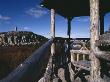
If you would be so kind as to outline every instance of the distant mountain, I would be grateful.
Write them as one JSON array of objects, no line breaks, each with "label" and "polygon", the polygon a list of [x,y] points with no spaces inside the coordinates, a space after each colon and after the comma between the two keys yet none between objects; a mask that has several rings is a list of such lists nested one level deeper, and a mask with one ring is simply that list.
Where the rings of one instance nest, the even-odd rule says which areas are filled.
[{"label": "distant mountain", "polygon": [[3,46],[16,45],[27,45],[34,44],[38,43],[45,42],[48,40],[46,37],[39,35],[36,34],[32,32],[28,31],[11,31],[7,32],[1,32],[0,35],[0,45]]}]

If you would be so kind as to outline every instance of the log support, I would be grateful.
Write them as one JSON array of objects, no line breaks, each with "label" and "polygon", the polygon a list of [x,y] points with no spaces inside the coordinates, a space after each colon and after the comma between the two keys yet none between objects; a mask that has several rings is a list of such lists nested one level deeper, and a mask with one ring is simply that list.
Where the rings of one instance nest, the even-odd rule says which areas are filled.
[{"label": "log support", "polygon": [[68,41],[67,39],[68,45],[68,50],[67,53],[68,51],[67,55],[68,53],[67,60],[69,62],[71,62],[70,49],[70,44],[71,32],[71,24],[72,18],[70,17],[66,18],[68,19],[68,28],[67,33]]},{"label": "log support", "polygon": [[80,54],[77,54],[77,58],[76,61],[79,61],[79,58]]},{"label": "log support", "polygon": [[75,60],[75,54],[73,53],[71,53],[71,62],[74,62]]},{"label": "log support", "polygon": [[86,60],[86,57],[84,53],[83,56],[83,60]]},{"label": "log support", "polygon": [[71,36],[71,18],[68,18],[68,32],[67,33],[69,39]]},{"label": "log support", "polygon": [[99,40],[99,21],[100,23],[99,18],[99,0],[90,0],[90,38],[91,52],[91,69],[90,74],[91,72],[91,77],[90,82],[103,82],[100,76],[100,62],[98,58],[96,58],[94,52],[98,51],[98,47],[95,46],[96,40]]},{"label": "log support", "polygon": [[100,17],[100,35],[104,34],[104,16],[101,12]]},{"label": "log support", "polygon": [[104,10],[104,6],[103,6],[101,1],[100,1],[99,5],[100,13],[99,11],[100,17],[100,35],[104,34],[104,15],[105,15],[103,11]]},{"label": "log support", "polygon": [[[53,9],[51,9],[51,38],[55,39],[55,10]],[[53,60],[54,62],[55,49],[55,45],[54,40],[51,46],[51,54],[52,62],[51,60],[52,70],[52,76],[53,78],[54,67]]]},{"label": "log support", "polygon": [[51,38],[55,38],[55,10],[53,9],[51,9]]}]

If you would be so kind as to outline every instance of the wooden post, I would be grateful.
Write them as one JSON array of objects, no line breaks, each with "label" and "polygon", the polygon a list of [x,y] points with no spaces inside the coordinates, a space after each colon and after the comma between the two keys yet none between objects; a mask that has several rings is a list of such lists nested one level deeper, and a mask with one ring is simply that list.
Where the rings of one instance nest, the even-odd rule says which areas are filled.
[{"label": "wooden post", "polygon": [[[55,39],[55,10],[53,9],[51,9],[51,38]],[[51,53],[52,61],[51,59],[52,71],[52,77],[50,78],[53,78],[54,69],[54,65],[53,60],[55,53],[55,45],[54,40],[51,46]]]},{"label": "wooden post", "polygon": [[[85,45],[86,42],[83,42],[83,45],[81,49],[79,50],[88,50]],[[84,53],[83,56],[83,60],[86,60],[86,57]]]},{"label": "wooden post", "polygon": [[104,11],[104,7],[101,2],[100,4],[99,2],[99,6],[100,12],[99,11],[100,17],[100,35],[104,34],[104,14],[103,9]]},{"label": "wooden post", "polygon": [[53,9],[51,9],[51,38],[55,38],[55,10]]},{"label": "wooden post", "polygon": [[84,53],[83,56],[83,60],[86,60],[86,57]]},{"label": "wooden post", "polygon": [[75,54],[73,53],[71,53],[71,62],[74,62],[75,60]]},{"label": "wooden post", "polygon": [[101,12],[100,17],[100,35],[104,34],[104,16]]},{"label": "wooden post", "polygon": [[68,17],[68,31],[67,32],[68,38],[67,43],[68,41],[68,57],[67,55],[68,62],[71,62],[70,49],[70,43],[71,31],[71,22],[72,18],[70,17]]},{"label": "wooden post", "polygon": [[79,61],[79,58],[80,54],[77,54],[77,61]]},{"label": "wooden post", "polygon": [[[55,10],[53,9],[51,9],[51,38],[55,39]],[[55,46],[54,41],[51,47],[51,51],[52,57],[55,53]]]},{"label": "wooden post", "polygon": [[[68,17],[68,33],[67,31],[68,39],[67,41],[68,45],[68,50],[66,51],[67,57],[67,62],[69,62],[71,65],[70,61],[71,62],[70,47],[70,41],[71,29],[71,17]],[[71,74],[73,74],[69,72],[70,70],[68,66],[68,63],[66,63],[65,69],[65,73],[66,79],[68,82],[70,82]],[[70,65],[70,67],[71,67],[71,66]]]},{"label": "wooden post", "polygon": [[68,32],[67,33],[69,39],[71,36],[71,18],[68,18]]},{"label": "wooden post", "polygon": [[91,21],[90,28],[90,38],[91,52],[91,72],[90,70],[91,77],[90,82],[102,82],[104,81],[101,81],[100,74],[100,63],[99,59],[96,58],[94,54],[95,51],[98,51],[98,48],[95,46],[96,40],[100,39],[99,38],[99,0],[90,0],[90,23]]}]

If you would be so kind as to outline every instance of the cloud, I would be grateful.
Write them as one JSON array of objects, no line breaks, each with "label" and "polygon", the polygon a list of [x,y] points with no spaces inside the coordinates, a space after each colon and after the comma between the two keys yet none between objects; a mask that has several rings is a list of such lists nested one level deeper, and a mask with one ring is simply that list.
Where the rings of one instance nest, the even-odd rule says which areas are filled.
[{"label": "cloud", "polygon": [[36,18],[39,18],[47,14],[47,11],[41,7],[37,5],[36,7],[31,8],[25,12],[27,13],[27,14],[32,16]]},{"label": "cloud", "polygon": [[11,19],[12,18],[8,16],[4,16],[0,14],[0,20],[5,20],[6,21]]},{"label": "cloud", "polygon": [[83,17],[77,17],[76,16],[75,21],[80,22],[88,22],[89,21],[89,17],[85,16]]},{"label": "cloud", "polygon": [[26,27],[22,28],[25,30],[30,30],[32,28]]}]

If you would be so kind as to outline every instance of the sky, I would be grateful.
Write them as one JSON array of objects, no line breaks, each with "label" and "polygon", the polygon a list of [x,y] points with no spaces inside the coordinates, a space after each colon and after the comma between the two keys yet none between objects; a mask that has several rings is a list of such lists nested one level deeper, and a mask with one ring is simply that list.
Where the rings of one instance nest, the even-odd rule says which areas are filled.
[{"label": "sky", "polygon": [[[14,31],[14,29],[17,25],[19,31],[31,31],[37,34],[42,35],[48,38],[50,38],[50,11],[47,9],[43,8],[38,4],[40,4],[42,0],[0,0],[0,32]],[[71,37],[74,38],[83,38],[81,37],[88,38],[90,34],[89,32],[90,22],[90,21],[88,16],[84,16],[80,17],[75,17],[72,21],[71,27],[72,27],[71,33]],[[59,15],[57,13],[56,15],[56,22],[55,27],[56,25],[56,36],[59,37],[67,37],[67,20]],[[110,13],[108,13],[105,15],[104,24],[105,31],[109,29],[107,28],[110,27]]]}]

